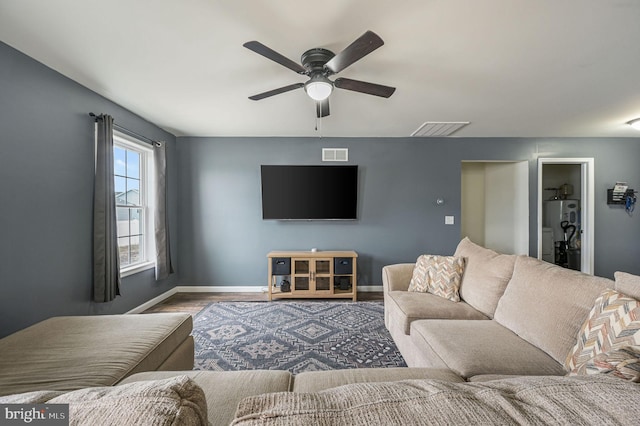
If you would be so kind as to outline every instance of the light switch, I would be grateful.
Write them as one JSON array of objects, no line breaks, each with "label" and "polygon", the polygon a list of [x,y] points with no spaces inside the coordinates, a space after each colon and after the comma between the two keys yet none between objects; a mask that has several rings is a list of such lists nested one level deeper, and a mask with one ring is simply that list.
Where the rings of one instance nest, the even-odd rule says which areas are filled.
[{"label": "light switch", "polygon": [[445,225],[454,225],[454,216],[445,216]]}]

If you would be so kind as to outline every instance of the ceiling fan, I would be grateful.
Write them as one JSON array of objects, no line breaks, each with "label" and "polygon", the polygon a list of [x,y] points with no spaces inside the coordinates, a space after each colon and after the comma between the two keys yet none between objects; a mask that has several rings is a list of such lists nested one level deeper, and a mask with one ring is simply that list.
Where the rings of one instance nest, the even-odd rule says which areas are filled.
[{"label": "ceiling fan", "polygon": [[316,110],[318,119],[329,115],[329,95],[333,92],[333,87],[387,98],[394,93],[396,88],[367,82],[345,78],[337,78],[333,81],[328,78],[332,75],[338,73],[383,45],[383,41],[378,35],[371,31],[367,31],[337,55],[325,48],[313,48],[304,52],[301,57],[301,65],[291,60],[257,41],[250,41],[243,44],[243,46],[302,75],[308,76],[309,80],[305,83],[297,83],[275,89],[251,96],[248,98],[256,101],[303,87],[309,97],[316,101]]}]

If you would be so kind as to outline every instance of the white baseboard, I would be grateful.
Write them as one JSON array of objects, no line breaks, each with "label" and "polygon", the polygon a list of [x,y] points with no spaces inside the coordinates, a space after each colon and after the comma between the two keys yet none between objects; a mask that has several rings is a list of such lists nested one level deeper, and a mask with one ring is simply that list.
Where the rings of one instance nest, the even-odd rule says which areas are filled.
[{"label": "white baseboard", "polygon": [[258,293],[267,292],[267,286],[177,286],[176,288],[178,293],[226,293],[230,292],[251,293]]},{"label": "white baseboard", "polygon": [[382,284],[377,286],[375,285],[372,286],[358,286],[357,289],[358,292],[382,292],[383,290]]},{"label": "white baseboard", "polygon": [[143,312],[175,294],[179,292],[176,287],[175,287],[148,301],[125,313],[126,314],[137,314]]},{"label": "white baseboard", "polygon": [[[198,293],[202,292],[207,293],[225,293],[229,292],[254,293],[263,293],[268,291],[266,286],[177,286],[176,288],[178,293]],[[378,286],[358,286],[358,292],[378,292],[382,291],[382,285]]]},{"label": "white baseboard", "polygon": [[[231,292],[248,293],[265,293],[268,291],[266,286],[176,286],[170,290],[146,302],[125,313],[128,314],[137,314],[145,311],[177,293],[227,293]],[[381,285],[379,286],[358,286],[358,292],[381,292],[383,289]]]}]

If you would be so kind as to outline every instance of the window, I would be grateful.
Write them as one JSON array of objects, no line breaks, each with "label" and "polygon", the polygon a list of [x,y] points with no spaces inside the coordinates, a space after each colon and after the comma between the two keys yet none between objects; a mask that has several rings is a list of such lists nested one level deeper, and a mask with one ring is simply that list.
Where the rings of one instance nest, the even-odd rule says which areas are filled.
[{"label": "window", "polygon": [[153,254],[154,250],[152,235],[153,205],[151,197],[151,177],[153,154],[152,149],[145,144],[126,135],[114,132],[114,172],[118,244],[121,274],[125,276],[154,266]]}]

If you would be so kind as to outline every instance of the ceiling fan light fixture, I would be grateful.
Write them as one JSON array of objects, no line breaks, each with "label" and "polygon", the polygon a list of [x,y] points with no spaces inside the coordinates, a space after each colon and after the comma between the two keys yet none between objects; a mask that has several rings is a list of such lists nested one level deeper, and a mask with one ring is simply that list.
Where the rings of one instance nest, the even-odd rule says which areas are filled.
[{"label": "ceiling fan light fixture", "polygon": [[640,130],[640,118],[639,118],[632,120],[626,123],[628,124],[637,130]]},{"label": "ceiling fan light fixture", "polygon": [[328,78],[345,69],[383,45],[384,43],[378,35],[371,31],[366,31],[365,33],[336,55],[332,51],[322,48],[310,48],[302,54],[299,64],[257,41],[250,41],[243,44],[244,47],[299,74],[310,78],[305,82],[300,82],[264,92],[249,97],[250,100],[256,101],[304,87],[306,93],[316,103],[316,115],[318,119],[329,115],[329,98],[334,88],[387,98],[397,90],[393,87],[345,78],[338,78],[333,81]]},{"label": "ceiling fan light fixture", "polygon": [[323,76],[313,76],[305,85],[305,90],[309,97],[316,101],[320,101],[324,100],[328,98],[332,92],[333,88],[332,82]]}]

